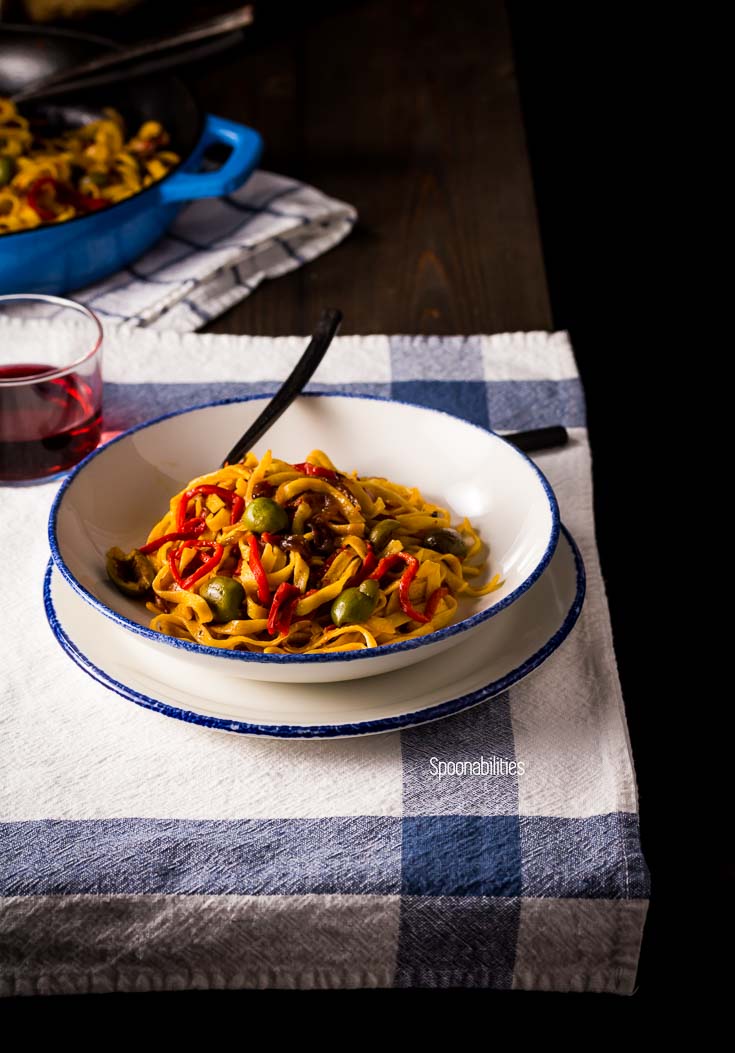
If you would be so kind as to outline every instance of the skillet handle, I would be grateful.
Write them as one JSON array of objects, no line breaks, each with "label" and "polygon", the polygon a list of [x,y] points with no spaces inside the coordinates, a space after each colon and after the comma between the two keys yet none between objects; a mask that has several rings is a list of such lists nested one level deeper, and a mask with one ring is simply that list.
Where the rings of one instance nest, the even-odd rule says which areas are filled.
[{"label": "skillet handle", "polygon": [[254,130],[248,127],[208,113],[205,118],[204,130],[196,149],[189,161],[190,166],[198,164],[206,148],[215,143],[222,143],[231,147],[231,154],[217,171],[197,173],[178,171],[159,185],[160,200],[164,203],[178,202],[207,197],[214,197],[229,193],[240,187],[255,167],[261,156],[263,144],[261,136]]}]

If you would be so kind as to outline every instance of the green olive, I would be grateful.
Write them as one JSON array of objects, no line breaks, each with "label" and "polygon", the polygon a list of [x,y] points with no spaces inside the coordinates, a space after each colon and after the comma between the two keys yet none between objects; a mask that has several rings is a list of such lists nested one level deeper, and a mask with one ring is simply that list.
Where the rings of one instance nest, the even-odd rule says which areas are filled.
[{"label": "green olive", "polygon": [[463,560],[467,553],[467,546],[458,531],[450,528],[441,528],[426,532],[421,543],[426,547],[445,554],[452,554]]},{"label": "green olive", "polygon": [[0,186],[6,186],[11,180],[15,172],[15,162],[13,158],[4,155],[0,155]]},{"label": "green olive", "polygon": [[219,622],[228,622],[238,617],[245,597],[245,591],[240,582],[234,578],[221,575],[216,575],[210,579],[200,593],[212,610],[214,621]]},{"label": "green olive", "polygon": [[107,552],[106,561],[107,575],[119,591],[126,595],[134,597],[142,597],[150,590],[156,574],[156,568],[151,560],[136,548],[126,555],[120,548],[114,547]]},{"label": "green olive", "polygon": [[[364,622],[369,618],[375,609],[378,589],[376,582],[364,582],[363,585],[370,585],[369,590],[364,590],[362,585],[358,588],[349,588],[343,591],[333,602],[331,608],[331,618],[334,625],[339,626],[352,623]],[[372,586],[375,586],[375,596],[371,595]]]},{"label": "green olive", "polygon": [[374,601],[377,601],[380,589],[378,582],[373,579],[368,579],[359,584],[358,591],[364,594]]},{"label": "green olive", "polygon": [[253,532],[258,533],[266,532],[277,533],[285,529],[288,524],[288,517],[285,509],[268,497],[258,497],[249,503],[246,510],[242,521],[247,528]]},{"label": "green olive", "polygon": [[383,549],[400,525],[396,519],[385,519],[377,522],[370,532],[369,539],[374,548],[377,550]]}]

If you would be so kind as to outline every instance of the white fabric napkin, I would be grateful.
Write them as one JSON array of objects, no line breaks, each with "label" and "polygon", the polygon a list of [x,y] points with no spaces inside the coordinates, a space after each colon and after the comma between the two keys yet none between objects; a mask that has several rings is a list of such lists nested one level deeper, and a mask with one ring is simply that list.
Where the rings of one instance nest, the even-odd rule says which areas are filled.
[{"label": "white fabric napkin", "polygon": [[[313,388],[379,394],[442,408],[500,430],[564,423],[571,430],[571,445],[537,455],[587,565],[587,597],[578,625],[540,669],[501,695],[454,717],[402,732],[333,741],[275,741],[222,733],[160,716],[128,702],[85,675],[61,650],[46,623],[41,593],[48,552],[45,526],[58,483],[0,490],[0,548],[5,555],[0,623],[3,657],[0,709],[0,994],[205,988],[422,986],[631,993],[648,898],[648,875],[639,846],[636,784],[594,535],[590,465],[582,391],[566,334],[531,333],[448,338],[338,337],[314,379]],[[275,339],[107,329],[105,357],[107,426],[114,430],[205,399],[273,390],[294,365],[304,338]],[[428,758],[478,761],[481,755],[514,758],[521,773],[509,778],[433,778]]]},{"label": "white fabric napkin", "polygon": [[71,295],[93,309],[102,320],[129,326],[188,331],[197,329],[250,294],[264,279],[277,277],[312,260],[340,242],[350,231],[357,217],[353,206],[326,196],[311,186],[258,169],[239,190],[225,197],[198,200],[186,206],[167,233],[155,246],[128,268]]}]

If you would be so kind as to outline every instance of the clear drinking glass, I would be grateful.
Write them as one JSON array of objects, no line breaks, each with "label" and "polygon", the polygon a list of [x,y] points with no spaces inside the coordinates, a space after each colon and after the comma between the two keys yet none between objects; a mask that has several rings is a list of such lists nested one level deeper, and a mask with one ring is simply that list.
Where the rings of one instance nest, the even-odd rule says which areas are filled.
[{"label": "clear drinking glass", "polygon": [[91,310],[78,303],[55,296],[36,294],[0,295],[0,482],[18,482],[46,478],[66,471],[94,449],[101,439],[102,380],[101,365],[103,333],[101,323]]}]

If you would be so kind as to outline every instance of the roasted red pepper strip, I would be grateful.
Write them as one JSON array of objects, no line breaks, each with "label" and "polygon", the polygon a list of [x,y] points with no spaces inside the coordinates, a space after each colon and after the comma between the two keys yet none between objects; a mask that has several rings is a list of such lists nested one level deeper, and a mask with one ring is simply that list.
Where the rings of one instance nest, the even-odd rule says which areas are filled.
[{"label": "roasted red pepper strip", "polygon": [[[168,550],[168,563],[175,581],[183,589],[187,591],[199,580],[211,570],[215,568],[222,558],[224,550],[222,545],[217,542],[201,539],[187,540],[176,549]],[[178,563],[181,553],[187,548],[199,549],[212,548],[212,555],[204,561],[198,569],[185,578],[181,577]]]},{"label": "roasted red pepper strip", "polygon": [[415,556],[404,553],[397,554],[405,558],[407,565],[406,569],[401,577],[399,585],[399,600],[402,610],[412,619],[420,623],[425,624],[430,620],[427,615],[417,611],[410,602],[409,595],[409,588],[419,569],[419,560]]},{"label": "roasted red pepper strip", "polygon": [[371,543],[367,541],[367,551],[362,566],[356,576],[356,584],[360,584],[370,576],[377,566],[378,561]]},{"label": "roasted red pepper strip", "polygon": [[139,551],[144,554],[148,554],[155,551],[164,544],[172,541],[181,540],[190,540],[199,536],[206,528],[206,524],[204,518],[200,516],[183,522],[182,530],[166,534],[161,537],[150,542],[140,548]]},{"label": "roasted red pepper strip", "polygon": [[405,552],[398,552],[381,559],[376,568],[369,576],[370,579],[378,580],[386,573],[395,568],[398,563],[402,562],[406,564],[406,568],[401,577],[399,585],[399,601],[401,608],[411,619],[423,624],[427,623],[430,619],[427,615],[416,610],[412,605],[409,598],[409,589],[419,569],[419,562],[417,557]]},{"label": "roasted red pepper strip", "polygon": [[198,494],[214,494],[231,507],[230,524],[234,524],[241,518],[244,508],[244,499],[233,491],[213,484],[203,484],[186,491],[182,496],[177,513],[177,529],[182,531],[189,501]]},{"label": "roasted red pepper strip", "polygon": [[258,592],[258,598],[261,606],[268,606],[270,602],[270,591],[266,574],[261,561],[258,539],[255,534],[251,534],[249,538],[249,545],[250,549],[249,564],[251,570],[256,581]]},{"label": "roasted red pepper strip", "polygon": [[425,613],[430,621],[434,617],[440,601],[450,590],[446,587],[440,587],[433,591],[429,597],[425,607]]},{"label": "roasted red pepper strip", "polygon": [[261,534],[261,538],[265,544],[266,543],[270,544],[273,546],[277,545],[281,539],[281,535],[276,533],[272,533],[265,531]]},{"label": "roasted red pepper strip", "polygon": [[242,516],[245,507],[244,498],[237,494],[235,494],[232,501],[231,520],[231,525],[233,525],[239,521]]},{"label": "roasted red pepper strip", "polygon": [[381,559],[374,570],[367,576],[371,579],[378,580],[385,574],[395,569],[399,563],[405,562],[403,557],[408,555],[405,553],[394,553]]},{"label": "roasted red pepper strip", "polygon": [[78,205],[86,211],[97,211],[107,207],[110,203],[107,199],[94,197],[82,194],[78,194],[80,205]]},{"label": "roasted red pepper strip", "polygon": [[42,204],[40,200],[40,194],[46,189],[53,189],[56,193],[58,186],[58,182],[53,176],[43,176],[33,181],[28,187],[26,193],[27,203],[37,214],[43,221],[47,222],[55,219],[56,213]]},{"label": "roasted red pepper strip", "polygon": [[111,202],[104,198],[95,197],[91,195],[84,194],[69,186],[62,184],[57,191],[57,199],[64,203],[71,203],[74,207],[83,212],[88,212],[97,211],[108,206]]},{"label": "roasted red pepper strip", "polygon": [[378,562],[371,543],[367,541],[367,549],[365,558],[361,566],[348,582],[346,587],[356,587],[369,577],[371,573],[376,567]]},{"label": "roasted red pepper strip", "polygon": [[51,176],[42,176],[32,182],[27,188],[26,195],[28,203],[44,222],[53,221],[56,217],[56,213],[42,204],[39,197],[45,189],[53,189],[55,199],[61,205],[70,204],[82,212],[95,211],[108,206],[109,202],[103,198],[98,198],[82,194],[73,187]]},{"label": "roasted red pepper strip", "polygon": [[268,619],[267,630],[270,635],[287,634],[291,623],[296,606],[301,596],[301,592],[296,586],[286,583],[281,583],[275,592]]},{"label": "roasted red pepper strip", "polygon": [[301,472],[306,475],[312,477],[318,477],[333,481],[338,481],[339,477],[338,473],[333,470],[318,466],[308,462],[293,464],[294,469]]}]

